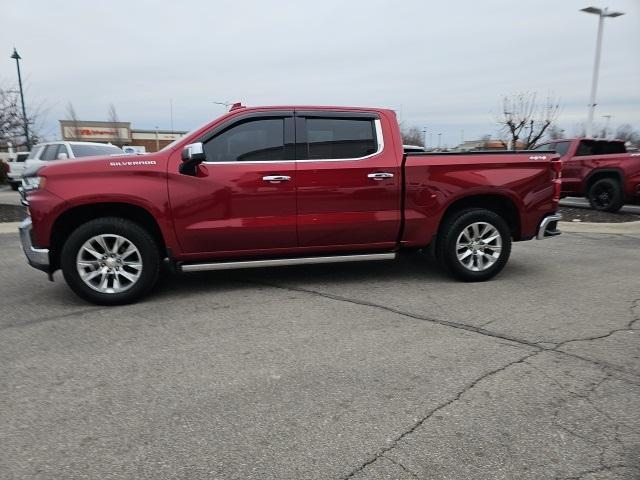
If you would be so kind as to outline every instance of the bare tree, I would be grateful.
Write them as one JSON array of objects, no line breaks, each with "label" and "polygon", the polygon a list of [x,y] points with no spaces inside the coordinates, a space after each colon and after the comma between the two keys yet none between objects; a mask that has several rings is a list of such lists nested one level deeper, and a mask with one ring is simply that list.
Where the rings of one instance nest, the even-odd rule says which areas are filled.
[{"label": "bare tree", "polygon": [[401,128],[401,132],[403,144],[408,145],[415,145],[424,147],[424,141],[423,134],[419,128],[415,127],[408,128],[410,129]]},{"label": "bare tree", "polygon": [[497,119],[502,131],[511,147],[515,149],[522,143],[524,149],[528,149],[535,146],[558,116],[560,102],[548,95],[544,103],[539,105],[536,92],[525,92],[503,96],[502,101],[502,110]]},{"label": "bare tree", "polygon": [[[5,88],[0,85],[0,146],[6,146],[9,142],[18,149],[23,148],[27,148],[24,126],[24,119],[19,101],[19,91],[14,88]],[[43,127],[44,118],[46,114],[46,110],[42,104],[29,107],[29,114],[27,114],[27,126],[29,133],[31,147],[40,142],[43,138],[40,132]]]},{"label": "bare tree", "polygon": [[[80,141],[82,136],[80,131],[79,122],[75,109],[72,103],[69,101],[66,107],[67,119],[72,122],[73,135],[72,138],[75,141]],[[64,136],[64,131],[63,134]]]},{"label": "bare tree", "polygon": [[565,138],[565,130],[556,125],[552,125],[548,128],[547,133],[547,137],[552,140],[556,140]]},{"label": "bare tree", "polygon": [[636,130],[629,124],[624,124],[619,126],[616,130],[615,138],[629,142],[636,147],[640,147],[640,133]]},{"label": "bare tree", "polygon": [[110,103],[108,111],[108,120],[111,124],[114,131],[114,139],[113,144],[120,147],[124,146],[124,142],[120,134],[119,120],[115,106],[113,103]]}]

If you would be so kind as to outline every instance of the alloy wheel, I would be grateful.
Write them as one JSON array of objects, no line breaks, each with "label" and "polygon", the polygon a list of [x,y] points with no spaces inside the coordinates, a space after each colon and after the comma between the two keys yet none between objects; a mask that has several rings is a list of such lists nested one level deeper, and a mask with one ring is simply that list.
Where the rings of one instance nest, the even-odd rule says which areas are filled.
[{"label": "alloy wheel", "polygon": [[496,227],[486,222],[476,222],[465,227],[459,235],[456,242],[456,255],[458,260],[466,269],[477,272],[486,270],[495,264],[500,257],[502,248],[502,236]]},{"label": "alloy wheel", "polygon": [[114,234],[101,234],[92,237],[83,244],[79,250],[76,259],[76,266],[80,277],[85,284],[94,290],[103,293],[111,294],[124,292],[134,286],[140,278],[143,268],[141,254],[137,247],[129,240],[122,236]]}]

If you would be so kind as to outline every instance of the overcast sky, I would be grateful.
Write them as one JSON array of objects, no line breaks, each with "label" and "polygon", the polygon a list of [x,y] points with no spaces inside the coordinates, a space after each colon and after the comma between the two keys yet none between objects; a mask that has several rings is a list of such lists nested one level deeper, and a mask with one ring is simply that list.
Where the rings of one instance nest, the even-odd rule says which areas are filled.
[{"label": "overcast sky", "polygon": [[[65,105],[72,101],[81,120],[106,120],[109,102],[116,106],[120,119],[140,128],[170,128],[170,102],[172,98],[174,129],[191,129],[223,113],[212,101],[241,101],[247,105],[288,104],[318,104],[380,106],[396,109],[405,125],[426,126],[429,132],[443,133],[443,144],[459,144],[462,129],[466,140],[496,132],[495,118],[501,95],[521,91],[551,92],[561,99],[560,125],[572,134],[586,117],[598,17],[580,12],[591,0],[542,0],[386,1],[382,0],[262,1],[108,1],[4,1],[1,10],[0,44],[6,55],[0,74],[1,85],[9,86],[16,81],[13,61],[9,57],[15,44],[23,58],[22,69],[27,86],[27,109],[40,104],[48,108],[44,131],[51,139],[60,136],[57,120],[65,117]],[[605,21],[603,50],[596,120],[604,122],[602,115],[612,115],[612,127],[627,122],[640,130],[640,0],[610,0],[608,7],[625,12],[624,16]]]}]

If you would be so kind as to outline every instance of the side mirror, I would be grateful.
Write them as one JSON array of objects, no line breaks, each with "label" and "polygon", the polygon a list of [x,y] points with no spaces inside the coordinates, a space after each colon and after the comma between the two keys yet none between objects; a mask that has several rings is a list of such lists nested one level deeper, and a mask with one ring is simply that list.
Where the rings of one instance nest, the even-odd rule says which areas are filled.
[{"label": "side mirror", "polygon": [[180,173],[194,176],[196,173],[196,166],[204,161],[206,157],[203,146],[201,142],[190,144],[184,147],[182,151],[182,163],[179,169]]},{"label": "side mirror", "polygon": [[68,159],[69,158],[67,153],[61,153],[57,155],[57,159],[60,160]]}]

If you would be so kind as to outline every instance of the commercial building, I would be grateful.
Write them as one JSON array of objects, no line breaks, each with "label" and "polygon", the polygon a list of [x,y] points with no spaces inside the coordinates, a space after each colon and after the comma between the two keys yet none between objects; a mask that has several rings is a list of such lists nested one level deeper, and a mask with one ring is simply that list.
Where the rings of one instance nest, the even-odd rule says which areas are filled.
[{"label": "commercial building", "polygon": [[131,128],[131,122],[86,121],[60,120],[60,124],[62,139],[68,141],[81,141],[109,143],[123,147],[130,146],[141,152],[153,152],[158,150],[177,139],[185,135],[188,131],[145,129],[137,129]]}]

